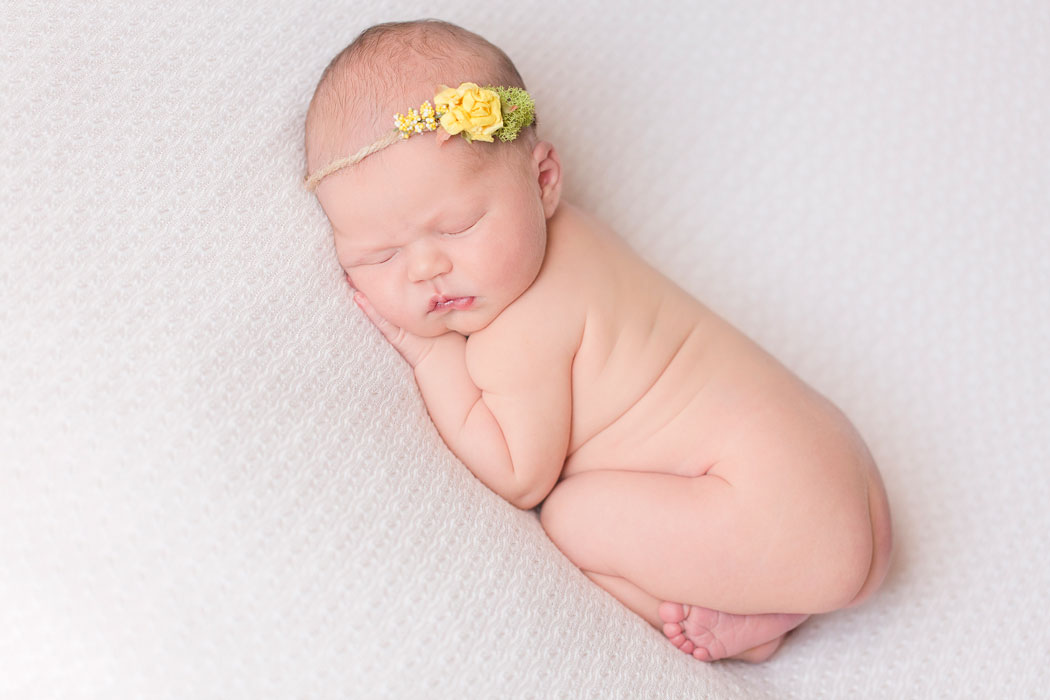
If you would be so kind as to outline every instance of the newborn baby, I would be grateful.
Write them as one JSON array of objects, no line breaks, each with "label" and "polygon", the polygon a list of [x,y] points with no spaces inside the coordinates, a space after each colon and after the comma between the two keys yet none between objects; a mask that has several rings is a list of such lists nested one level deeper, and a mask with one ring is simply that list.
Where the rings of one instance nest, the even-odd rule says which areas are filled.
[{"label": "newborn baby", "polygon": [[520,509],[541,506],[540,522],[554,543],[587,576],[697,659],[767,660],[790,631],[810,615],[858,604],[877,590],[887,571],[892,536],[886,494],[868,449],[843,414],[749,339],[640,259],[603,222],[562,199],[563,172],[555,146],[537,137],[530,99],[509,57],[482,38],[447,22],[425,21],[379,25],[366,31],[330,63],[319,83],[305,120],[308,179],[332,227],[335,251],[359,306],[410,365],[431,418],[448,447],[484,484]]}]

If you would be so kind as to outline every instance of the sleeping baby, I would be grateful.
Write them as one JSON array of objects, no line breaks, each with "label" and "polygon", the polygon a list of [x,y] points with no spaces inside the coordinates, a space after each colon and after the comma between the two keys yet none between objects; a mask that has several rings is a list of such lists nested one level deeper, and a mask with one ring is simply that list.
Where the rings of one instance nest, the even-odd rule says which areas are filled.
[{"label": "sleeping baby", "polygon": [[428,20],[378,25],[365,31],[330,63],[319,81],[306,118],[307,179],[332,227],[335,251],[360,308],[410,365],[429,414],[447,446],[486,486],[520,509],[540,508],[540,522],[552,541],[584,574],[698,660],[766,660],[807,616],[859,604],[881,586],[892,549],[887,497],[871,455],[852,425],[838,409],[739,331],[640,259],[605,223],[561,198],[564,174],[555,146],[537,136],[534,104],[510,58],[481,37],[449,23]]}]

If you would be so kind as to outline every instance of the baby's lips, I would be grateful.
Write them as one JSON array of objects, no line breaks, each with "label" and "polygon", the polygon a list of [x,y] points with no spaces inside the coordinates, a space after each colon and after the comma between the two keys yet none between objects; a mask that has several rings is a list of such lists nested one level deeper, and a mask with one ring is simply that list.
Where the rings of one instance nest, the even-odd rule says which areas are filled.
[{"label": "baby's lips", "polygon": [[428,311],[434,311],[440,305],[453,299],[461,298],[454,295],[444,296],[446,295],[434,295],[430,300],[428,306]]},{"label": "baby's lips", "polygon": [[433,312],[437,310],[467,310],[473,307],[476,298],[473,296],[436,296],[431,299],[427,312]]}]

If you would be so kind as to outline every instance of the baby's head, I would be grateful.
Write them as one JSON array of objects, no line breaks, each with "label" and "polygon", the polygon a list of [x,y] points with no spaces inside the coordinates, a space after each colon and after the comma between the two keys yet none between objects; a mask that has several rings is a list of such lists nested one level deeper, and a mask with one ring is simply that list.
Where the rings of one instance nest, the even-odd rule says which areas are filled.
[{"label": "baby's head", "polygon": [[[392,141],[358,161],[321,177],[315,191],[332,227],[337,257],[351,284],[365,294],[383,318],[409,332],[429,338],[453,330],[466,334],[482,329],[531,285],[540,271],[546,248],[546,223],[558,207],[561,189],[561,169],[554,146],[537,138],[534,125],[524,128],[512,141],[469,141],[440,129]],[[305,135],[308,173],[323,173],[328,165],[384,140],[394,127],[394,113],[405,113],[434,98],[442,85],[455,87],[469,81],[480,86],[525,87],[509,57],[482,37],[445,22],[427,20],[378,25],[366,30],[328,65],[322,76],[308,110]]]}]

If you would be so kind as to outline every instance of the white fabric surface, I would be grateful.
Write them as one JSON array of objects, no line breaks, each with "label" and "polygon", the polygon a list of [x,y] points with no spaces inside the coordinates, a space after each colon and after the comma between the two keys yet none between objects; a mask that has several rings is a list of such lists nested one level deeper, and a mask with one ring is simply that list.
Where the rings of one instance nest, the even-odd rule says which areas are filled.
[{"label": "white fabric surface", "polygon": [[[1050,6],[1043,2],[610,2],[598,3],[370,2],[233,3],[178,0],[164,4],[8,2],[0,12],[0,692],[4,698],[555,697],[1035,697],[1050,687],[1050,487],[1047,480],[1050,397]],[[898,539],[894,566],[882,592],[865,606],[811,620],[764,666],[695,663],[586,579],[547,540],[533,512],[519,512],[492,494],[450,455],[433,429],[407,369],[349,301],[317,203],[302,187],[302,119],[316,80],[332,55],[374,21],[443,17],[480,32],[511,54],[537,99],[543,135],[557,143],[568,178],[566,197],[605,218],[646,258],[748,333],[844,409],[868,440],[888,483]]]}]

